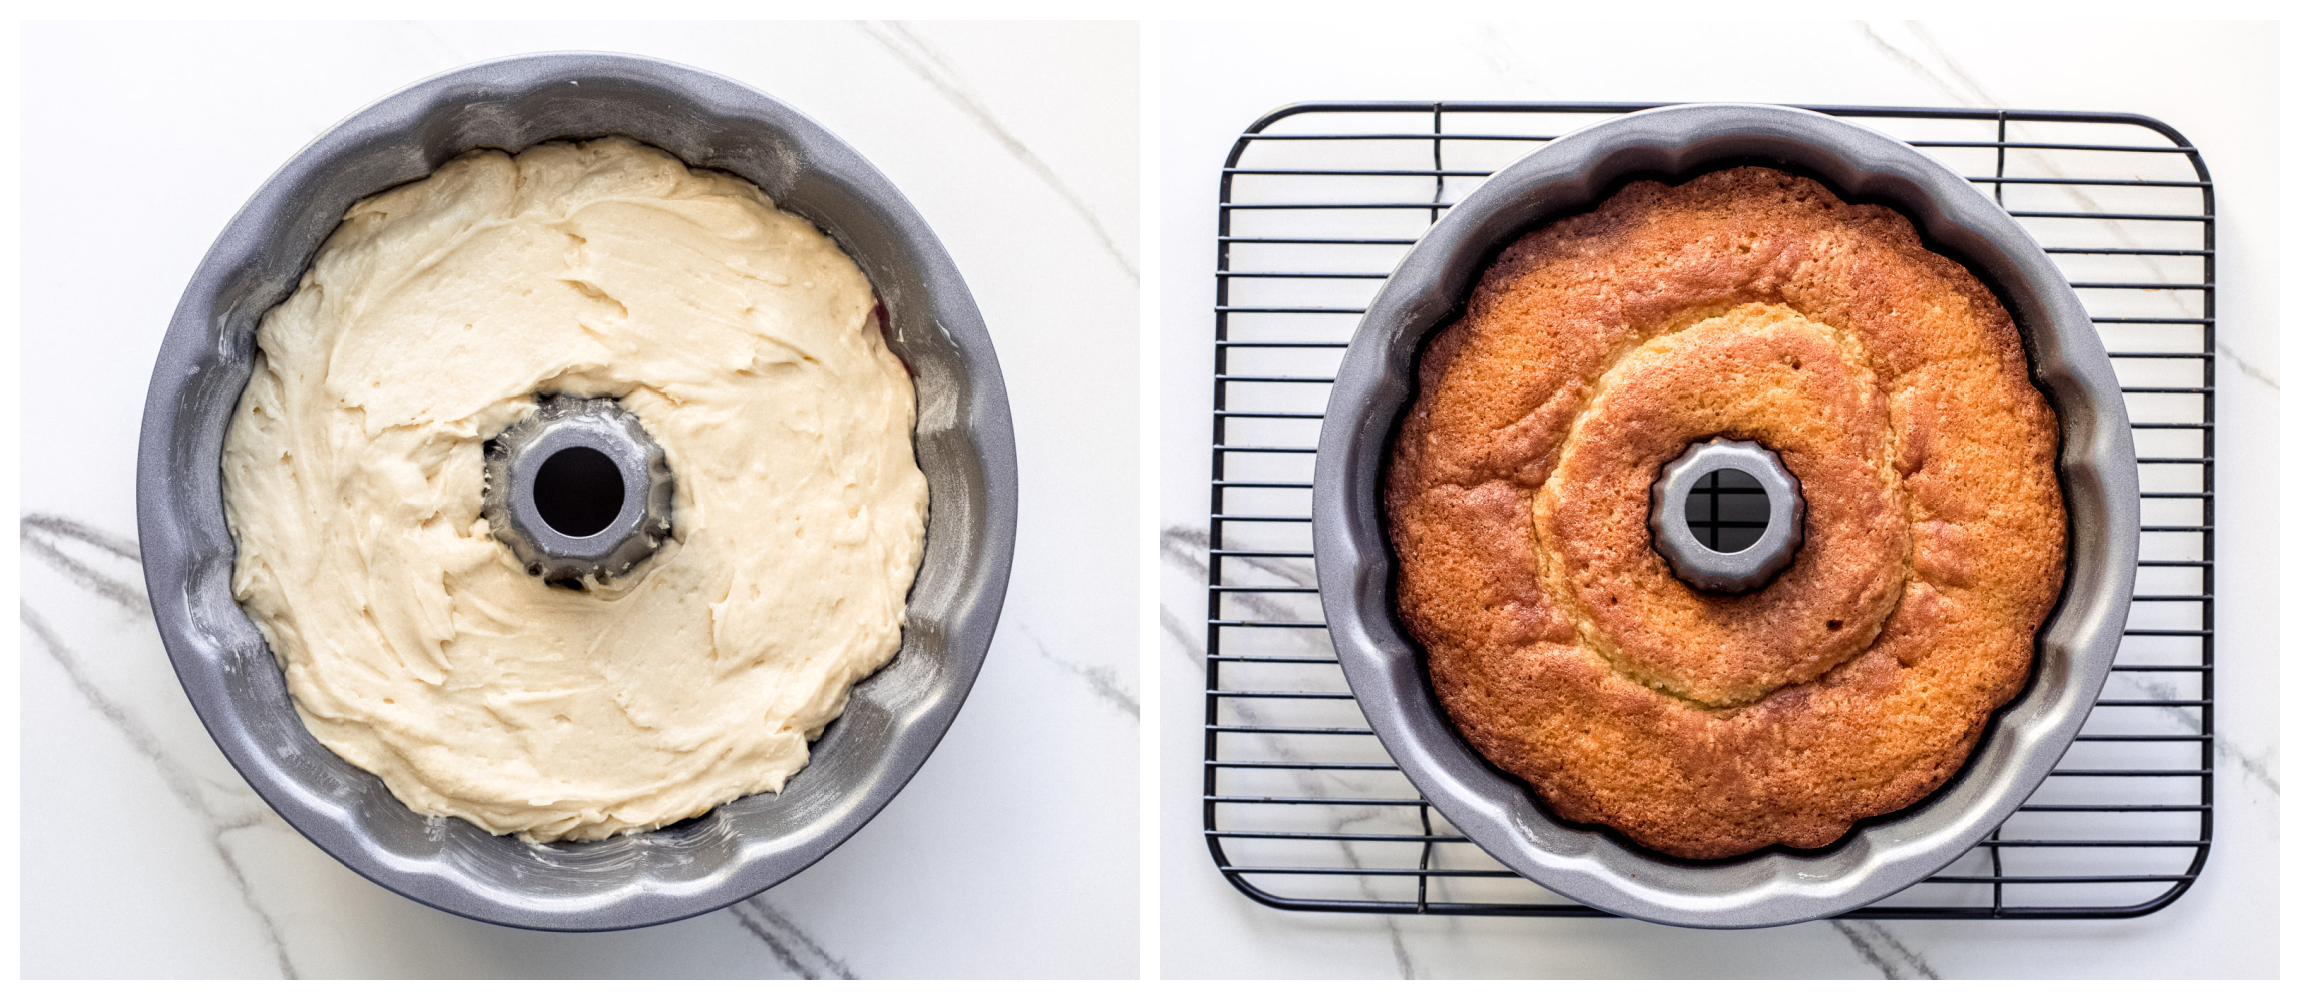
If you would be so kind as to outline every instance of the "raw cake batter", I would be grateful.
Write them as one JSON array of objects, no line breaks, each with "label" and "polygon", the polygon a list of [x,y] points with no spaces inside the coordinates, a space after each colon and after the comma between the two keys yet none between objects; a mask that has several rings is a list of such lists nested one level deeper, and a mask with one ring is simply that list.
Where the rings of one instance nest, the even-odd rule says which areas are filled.
[{"label": "raw cake batter", "polygon": [[[290,297],[262,320],[258,363],[227,435],[223,471],[227,516],[239,549],[233,591],[271,644],[305,725],[329,749],[381,778],[411,808],[535,840],[586,840],[659,827],[752,792],[775,791],[808,760],[808,742],[843,710],[850,687],[894,656],[923,543],[928,488],[911,452],[915,393],[903,365],[884,345],[869,281],[829,238],[737,177],[696,170],[649,146],[613,139],[464,154],[428,178],[354,205]],[[529,577],[481,515],[483,445],[552,393],[619,399],[665,450],[676,483],[672,539],[627,576],[571,591]]]}]

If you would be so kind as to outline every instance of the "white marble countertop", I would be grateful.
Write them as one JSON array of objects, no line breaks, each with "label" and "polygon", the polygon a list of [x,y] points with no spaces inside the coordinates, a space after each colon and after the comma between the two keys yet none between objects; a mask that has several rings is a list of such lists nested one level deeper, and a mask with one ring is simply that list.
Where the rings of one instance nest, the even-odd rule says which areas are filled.
[{"label": "white marble countertop", "polygon": [[[2278,309],[2276,31],[2248,25],[2076,25],[2024,26],[1961,27],[1807,23],[1465,24],[1441,18],[1382,26],[1290,23],[1164,26],[1157,32],[1159,201],[1160,475],[1160,964],[1165,977],[1612,977],[2227,977],[2277,974],[2278,884],[2276,538]],[[1247,900],[1216,873],[1200,830],[1203,620],[1216,186],[1225,153],[1244,126],[1277,105],[1310,100],[1739,101],[2135,111],[2159,117],[2190,136],[2211,166],[2219,200],[2219,361],[2216,815],[2210,861],[2189,893],[2155,915],[2132,920],[2002,922],[1841,920],[1746,932],[1684,930],[1621,920],[1347,915],[1281,912]]]},{"label": "white marble countertop", "polygon": [[[1136,545],[1138,224],[1137,35],[1133,25],[394,25],[31,25],[23,30],[23,373],[22,972],[28,976],[792,976],[1134,976],[1138,957],[1138,718]],[[151,361],[186,278],[230,215],[297,148],[353,110],[414,80],[486,57],[553,49],[621,50],[666,58],[736,77],[801,107],[873,159],[936,227],[977,296],[1005,368],[1021,458],[1021,531],[1001,627],[977,686],[947,737],[905,791],[858,835],[807,871],[742,905],[671,925],[595,936],[522,932],[464,920],[394,896],[326,857],[264,807],[211,744],[177,685],[148,615],[134,549],[134,454]]]}]

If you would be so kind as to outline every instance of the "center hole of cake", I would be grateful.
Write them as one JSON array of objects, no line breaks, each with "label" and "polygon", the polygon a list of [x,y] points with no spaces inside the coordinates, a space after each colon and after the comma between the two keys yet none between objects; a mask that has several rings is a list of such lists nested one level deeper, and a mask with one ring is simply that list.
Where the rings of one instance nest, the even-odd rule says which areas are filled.
[{"label": "center hole of cake", "polygon": [[1712,551],[1727,553],[1742,551],[1754,545],[1764,534],[1770,523],[1771,502],[1766,490],[1755,477],[1739,470],[1723,469],[1701,476],[1685,497],[1683,517],[1695,540]]},{"label": "center hole of cake", "polygon": [[537,471],[533,485],[533,496],[536,512],[551,529],[574,539],[599,534],[615,522],[625,500],[625,485],[620,470],[607,455],[591,447],[575,446],[560,451],[548,457]]}]

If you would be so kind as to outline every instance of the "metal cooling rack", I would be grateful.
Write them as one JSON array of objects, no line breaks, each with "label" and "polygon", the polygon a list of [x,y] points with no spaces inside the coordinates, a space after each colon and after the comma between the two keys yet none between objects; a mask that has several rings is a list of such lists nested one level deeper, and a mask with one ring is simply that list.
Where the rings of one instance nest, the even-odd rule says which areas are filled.
[{"label": "metal cooling rack", "polygon": [[[1255,123],[1236,141],[1222,175],[1216,292],[1203,824],[1214,862],[1239,891],[1274,908],[1352,912],[1601,916],[1506,870],[1447,824],[1400,774],[1358,712],[1323,629],[1309,545],[1310,480],[1326,392],[1364,305],[1419,235],[1493,170],[1577,127],[1649,104],[1325,103],[1288,106]],[[1976,849],[1931,879],[1852,915],[1897,918],[2108,918],[2149,914],[2181,896],[2203,868],[2212,832],[2214,216],[2212,184],[2200,154],[2172,128],[2142,115],[1820,106],[1815,109],[1887,130],[1940,158],[2002,204],[2048,248],[2091,311],[2122,382],[2138,445],[2144,522],[2137,596],[2113,674],[2075,745],[2035,795]]]}]

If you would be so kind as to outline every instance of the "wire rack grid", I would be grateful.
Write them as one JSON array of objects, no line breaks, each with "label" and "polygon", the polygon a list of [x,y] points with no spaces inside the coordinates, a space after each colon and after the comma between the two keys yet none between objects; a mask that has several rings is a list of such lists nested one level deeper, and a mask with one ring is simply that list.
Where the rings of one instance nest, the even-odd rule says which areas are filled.
[{"label": "wire rack grid", "polygon": [[[1309,540],[1311,474],[1326,392],[1364,306],[1418,236],[1494,170],[1574,128],[1652,104],[1382,103],[1290,105],[1251,125],[1234,144],[1220,183],[1206,624],[1203,830],[1219,871],[1246,896],[1281,909],[1392,913],[1601,916],[1503,868],[1445,822],[1394,766],[1358,711],[1323,628]],[[2112,676],[2072,749],[2022,809],[1959,861],[1914,887],[1851,915],[1888,918],[2107,918],[2146,915],[2177,900],[2203,869],[2212,835],[2214,235],[2213,186],[2198,150],[2169,126],[2139,115],[1956,109],[1813,107],[1893,133],[1942,160],[2004,206],[2049,250],[2093,315],[2123,386],[2139,452],[2144,524],[2136,598]]]}]

